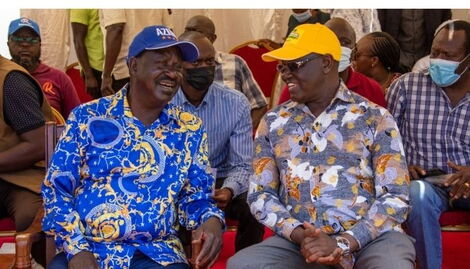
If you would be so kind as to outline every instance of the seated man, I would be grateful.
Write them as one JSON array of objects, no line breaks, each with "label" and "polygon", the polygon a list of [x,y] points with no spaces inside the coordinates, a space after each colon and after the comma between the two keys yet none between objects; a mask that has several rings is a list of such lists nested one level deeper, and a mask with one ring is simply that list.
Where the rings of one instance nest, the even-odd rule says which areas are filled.
[{"label": "seated man", "polygon": [[[53,120],[51,109],[44,96],[39,85],[24,68],[5,58],[0,56],[0,190],[0,218],[9,216],[14,219],[16,231],[23,231],[29,227],[42,204],[40,193],[40,187],[45,175],[43,164],[39,166],[38,162],[44,159],[45,154],[44,139],[45,130],[44,129],[45,121]],[[33,245],[33,256],[38,262],[43,263],[44,253],[41,246]]]},{"label": "seated man", "polygon": [[[339,39],[341,46],[341,58],[339,62],[339,75],[349,90],[354,92],[383,107],[386,107],[386,103],[384,95],[379,84],[374,80],[358,72],[356,72],[350,67],[351,63],[350,59],[352,50],[356,42],[355,32],[351,25],[345,20],[341,18],[332,18],[324,24],[333,31]],[[279,105],[290,99],[289,89],[286,85],[280,96]]]},{"label": "seated man", "polygon": [[24,68],[39,82],[48,101],[66,120],[71,110],[80,104],[80,100],[71,80],[65,73],[52,67],[48,66],[40,61],[41,49],[41,41],[39,27],[37,23],[32,20],[23,17],[12,21],[10,24],[8,34],[8,45],[10,53],[14,62],[20,65]]},{"label": "seated man", "polygon": [[[267,101],[260,87],[254,78],[251,71],[245,61],[240,57],[234,54],[231,54],[218,51],[215,57],[216,66],[215,71],[215,81],[224,84],[230,88],[242,92],[247,98],[251,106],[251,113],[252,123],[254,130],[258,125],[260,120],[266,111],[267,107]],[[213,44],[218,36],[215,33],[215,25],[207,16],[198,15],[189,19],[185,27],[185,31],[196,31],[204,34]]]},{"label": "seated man", "polygon": [[101,98],[83,105],[72,111],[67,123],[66,129],[58,144],[42,190],[46,213],[43,223],[43,230],[55,237],[56,244],[63,252],[55,257],[49,268],[72,268],[114,268],[189,268],[176,232],[180,224],[189,230],[197,229],[204,242],[199,256],[195,257],[197,266],[204,268],[214,262],[221,246],[221,237],[224,218],[211,196],[214,180],[208,164],[206,135],[200,119],[169,103],[181,83],[181,60],[195,61],[199,55],[196,48],[191,42],[179,42],[169,28],[158,25],[144,28],[133,40],[129,47],[128,62],[131,82],[114,95]]},{"label": "seated man", "polygon": [[[410,233],[416,240],[415,244],[419,266],[424,269],[433,268],[441,268],[442,260],[442,251],[439,219],[442,212],[454,209],[470,210],[470,72],[468,71],[470,62],[470,23],[465,21],[455,21],[447,24],[439,30],[434,38],[431,49],[429,73],[408,73],[393,83],[387,96],[389,110],[396,119],[402,135],[410,173],[412,178],[410,193],[410,202],[412,209],[406,225]],[[434,185],[426,181],[429,170],[441,169],[443,174],[454,174],[447,177],[447,181]]]},{"label": "seated man", "polygon": [[265,115],[260,124],[255,141],[254,174],[250,179],[248,200],[253,215],[277,234],[258,244],[242,250],[228,261],[228,269],[265,268],[337,268],[338,264],[345,268],[403,268],[414,269],[414,250],[412,242],[402,231],[401,223],[405,221],[408,210],[408,198],[409,178],[399,132],[393,117],[383,108],[348,90],[338,77],[338,64],[341,54],[340,42],[331,30],[320,24],[303,24],[293,29],[282,48],[263,54],[263,59],[269,61],[280,60],[279,68],[282,78],[289,87],[293,101],[279,106]]},{"label": "seated man", "polygon": [[197,46],[200,53],[199,57],[196,61],[183,63],[184,70],[181,88],[171,102],[200,117],[207,132],[209,148],[209,161],[217,177],[216,189],[214,198],[218,203],[219,208],[224,209],[227,217],[239,220],[235,245],[236,251],[262,241],[264,229],[251,214],[246,200],[248,185],[248,180],[252,172],[251,166],[253,149],[252,130],[250,115],[250,106],[246,97],[242,94],[214,81],[215,58],[215,50],[210,40],[200,33],[193,31],[182,33],[179,40],[185,40],[193,43]]}]

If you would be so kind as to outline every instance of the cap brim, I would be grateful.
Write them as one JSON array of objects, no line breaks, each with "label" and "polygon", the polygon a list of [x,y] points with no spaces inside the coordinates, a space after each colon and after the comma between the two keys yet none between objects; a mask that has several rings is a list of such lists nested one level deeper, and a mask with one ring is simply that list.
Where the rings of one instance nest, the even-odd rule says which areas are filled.
[{"label": "cap brim", "polygon": [[199,52],[197,48],[193,43],[186,41],[179,41],[165,45],[157,46],[155,47],[145,48],[145,50],[154,50],[167,48],[171,47],[176,46],[180,49],[182,56],[182,60],[184,61],[193,62],[197,60],[199,56]]},{"label": "cap brim", "polygon": [[280,48],[269,52],[262,55],[262,59],[267,62],[270,62],[278,60],[286,60],[284,61],[294,60],[302,57],[310,53],[309,51],[304,50],[300,49],[290,46],[284,46]]}]

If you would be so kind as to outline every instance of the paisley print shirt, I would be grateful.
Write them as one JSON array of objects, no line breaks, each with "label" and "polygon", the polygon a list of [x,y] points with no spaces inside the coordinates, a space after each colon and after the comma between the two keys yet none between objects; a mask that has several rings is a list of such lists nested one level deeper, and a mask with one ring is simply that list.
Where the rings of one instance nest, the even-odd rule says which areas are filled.
[{"label": "paisley print shirt", "polygon": [[180,224],[192,231],[212,216],[217,216],[223,224],[223,215],[211,197],[214,181],[208,162],[207,139],[199,118],[170,104],[165,107],[156,121],[147,127],[133,116],[126,97],[127,91],[125,87],[115,95],[84,104],[73,110],[68,119],[65,132],[60,138],[42,189],[45,211],[43,230],[55,237],[56,245],[66,253],[69,260],[78,252],[85,250],[93,252],[102,268],[128,268],[136,249],[162,265],[187,262],[176,230]]},{"label": "paisley print shirt", "polygon": [[[291,232],[305,221],[309,222],[318,227],[328,234],[333,235],[346,232],[353,236],[362,247],[383,233],[391,230],[402,231],[400,225],[406,218],[408,212],[409,178],[401,138],[394,119],[385,109],[350,91],[341,83],[335,97],[323,113],[316,118],[305,105],[290,101],[268,112],[260,123],[255,140],[254,174],[250,180],[248,200],[252,212],[260,222],[274,230],[278,235],[290,240]],[[352,267],[353,258],[343,261],[343,267]]]}]

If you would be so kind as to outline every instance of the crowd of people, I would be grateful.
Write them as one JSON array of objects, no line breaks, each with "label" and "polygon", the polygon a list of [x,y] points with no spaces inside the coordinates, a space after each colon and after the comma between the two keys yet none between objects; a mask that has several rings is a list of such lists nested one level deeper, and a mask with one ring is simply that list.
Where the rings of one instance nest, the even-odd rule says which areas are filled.
[{"label": "crowd of people", "polygon": [[[166,22],[167,9],[148,14],[143,10],[71,10],[70,17],[75,47],[87,91],[95,100],[81,104],[72,82],[66,74],[41,62],[41,26],[25,16],[10,23],[7,39],[12,59],[0,58],[0,215],[14,218],[17,232],[24,230],[31,224],[40,206],[45,208],[42,230],[54,239],[58,252],[47,268],[190,268],[184,249],[193,240],[201,240],[201,249],[190,261],[195,268],[210,268],[220,253],[227,218],[238,220],[235,253],[227,262],[228,269],[289,268],[415,268],[416,263],[423,269],[441,268],[442,258],[439,218],[443,212],[456,209],[470,210],[470,25],[466,20],[450,20],[450,10],[340,10],[294,9],[288,22],[289,30],[282,44],[270,42],[274,49],[261,57],[266,62],[278,61],[277,69],[285,85],[279,103],[269,110],[267,102],[249,67],[241,57],[214,49],[216,27],[210,18],[200,15],[190,18],[178,38]],[[48,169],[43,170],[45,122],[54,120],[53,109],[67,120]],[[33,244],[33,258],[44,265],[44,241]],[[263,241],[265,226],[275,234]],[[418,71],[410,72],[416,62]]]}]

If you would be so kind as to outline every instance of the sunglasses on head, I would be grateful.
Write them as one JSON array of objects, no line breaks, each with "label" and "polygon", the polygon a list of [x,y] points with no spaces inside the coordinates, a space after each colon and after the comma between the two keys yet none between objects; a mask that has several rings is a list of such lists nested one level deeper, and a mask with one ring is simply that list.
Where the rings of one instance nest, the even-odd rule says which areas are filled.
[{"label": "sunglasses on head", "polygon": [[283,63],[278,64],[276,67],[277,71],[281,73],[283,73],[287,71],[287,70],[290,72],[295,72],[303,66],[310,61],[320,57],[320,55],[312,55],[312,56],[296,61],[291,61]]},{"label": "sunglasses on head", "polygon": [[35,44],[39,43],[40,39],[39,37],[27,37],[11,36],[11,41],[12,41],[16,43],[21,43],[25,42],[31,44]]}]

